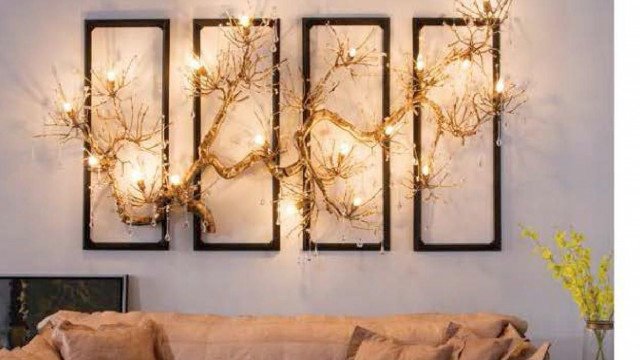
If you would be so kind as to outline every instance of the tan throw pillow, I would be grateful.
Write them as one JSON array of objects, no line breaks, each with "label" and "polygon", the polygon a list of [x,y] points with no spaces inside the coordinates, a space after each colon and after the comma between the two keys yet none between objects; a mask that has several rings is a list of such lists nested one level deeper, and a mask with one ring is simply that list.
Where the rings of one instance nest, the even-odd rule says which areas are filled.
[{"label": "tan throw pillow", "polygon": [[387,337],[357,326],[353,333],[348,348],[346,360],[450,360],[453,350],[453,346],[446,345],[435,347],[430,345],[418,344],[404,344],[392,338]]},{"label": "tan throw pillow", "polygon": [[156,360],[154,352],[156,333],[154,323],[150,320],[145,320],[136,326],[120,324],[108,325],[103,325],[95,329],[81,325],[74,325],[67,321],[63,322],[54,329],[52,336],[53,341],[64,360],[83,360],[87,359],[98,360]]},{"label": "tan throw pillow", "polygon": [[[456,332],[447,344],[452,345],[454,349],[452,360],[500,360],[507,354],[513,342],[513,338],[483,338],[478,336],[471,330],[465,327],[458,325]],[[454,329],[456,324],[450,328]]]}]

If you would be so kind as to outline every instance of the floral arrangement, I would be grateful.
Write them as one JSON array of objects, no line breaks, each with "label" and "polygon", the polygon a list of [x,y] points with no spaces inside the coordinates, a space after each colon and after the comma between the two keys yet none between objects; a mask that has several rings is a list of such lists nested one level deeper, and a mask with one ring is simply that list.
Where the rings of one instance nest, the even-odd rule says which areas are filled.
[{"label": "floral arrangement", "polygon": [[554,237],[556,248],[556,252],[541,243],[538,232],[528,227],[522,227],[521,237],[532,240],[535,245],[535,252],[547,262],[547,267],[551,272],[554,278],[562,283],[564,288],[570,293],[582,316],[587,322],[606,321],[612,321],[614,309],[614,302],[613,288],[609,280],[609,272],[612,260],[611,255],[606,255],[601,258],[596,274],[592,274],[592,262],[591,249],[582,245],[585,238],[584,234],[572,229],[568,231],[561,230],[556,232]]}]

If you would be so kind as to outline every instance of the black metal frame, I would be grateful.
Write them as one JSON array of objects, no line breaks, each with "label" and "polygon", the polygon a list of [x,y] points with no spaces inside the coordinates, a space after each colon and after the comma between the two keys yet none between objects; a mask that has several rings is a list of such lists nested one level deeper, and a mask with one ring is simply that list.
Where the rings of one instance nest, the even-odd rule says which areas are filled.
[{"label": "black metal frame", "polygon": [[[276,177],[272,177],[272,240],[267,243],[206,243],[202,241],[201,220],[198,215],[194,213],[194,250],[199,251],[280,251],[280,226],[277,220],[278,202],[280,191],[280,182]],[[206,27],[230,26],[230,19],[193,19],[193,51],[195,56],[200,56],[201,50],[201,30]],[[276,162],[279,163],[280,157],[277,151],[279,144],[280,112],[280,103],[279,92],[272,91],[272,130],[271,139],[272,149],[276,154]],[[199,159],[199,148],[201,141],[201,98],[197,95],[194,99],[194,123],[193,127],[194,139],[194,161]],[[278,89],[280,82],[280,74],[278,66],[280,62],[280,41],[278,40],[275,51],[272,56],[272,62],[274,69],[272,76],[272,84]],[[264,23],[274,29],[279,40],[280,36],[280,19],[266,19],[254,18],[251,26],[258,26]],[[200,188],[201,174],[198,174],[195,179],[197,186],[196,198],[200,198]]]},{"label": "black metal frame", "polygon": [[[302,25],[303,76],[304,76],[303,90],[305,99],[310,89],[311,66],[310,61],[310,33],[312,27],[325,25],[338,26],[379,26],[383,31],[383,50],[386,55],[383,59],[383,74],[382,78],[383,94],[382,105],[383,119],[390,115],[390,18],[386,17],[314,17],[312,18],[303,18]],[[391,234],[390,181],[389,141],[386,140],[382,147],[383,205],[383,235],[382,246],[386,250],[390,250]],[[369,243],[361,244],[336,242],[332,243],[316,243],[311,240],[309,221],[304,224],[303,235],[303,250],[313,249],[335,251],[378,251],[382,248],[379,243]],[[306,170],[303,168],[303,176],[304,192],[308,194],[309,188]],[[305,202],[303,211],[306,220],[310,211],[310,204]],[[303,121],[308,121],[309,113],[306,109],[303,114]],[[306,143],[310,151],[309,139],[306,139]]]},{"label": "black metal frame", "polygon": [[49,275],[44,276],[34,275],[21,275],[0,275],[0,280],[30,279],[40,280],[43,279],[59,280],[57,279],[70,280],[119,280],[122,291],[120,300],[121,306],[121,312],[125,313],[128,312],[128,293],[129,275],[122,275],[118,276],[106,275],[102,276],[98,275],[81,276],[71,275],[63,275],[59,276]]},{"label": "black metal frame", "polygon": [[[164,133],[164,140],[169,141],[169,99],[170,23],[170,19],[85,19],[84,62],[85,86],[91,87],[92,33],[95,28],[140,28],[157,27],[161,29],[163,34],[162,65],[162,109]],[[105,242],[94,242],[91,238],[91,231],[90,227],[91,215],[91,172],[85,162],[84,167],[83,236],[83,250],[169,250],[169,242],[164,239],[168,230],[166,218],[160,221],[161,229],[161,240],[153,243]],[[163,150],[163,182],[166,182],[166,165],[169,161],[169,150],[167,146]],[[85,102],[85,106],[91,106],[92,96],[88,96]],[[91,111],[87,112],[87,122],[91,125]],[[91,152],[90,144],[85,142],[84,146],[86,151]]]},{"label": "black metal frame", "polygon": [[[494,204],[494,238],[492,242],[485,244],[427,244],[422,241],[422,191],[418,188],[414,196],[414,251],[421,252],[488,251],[500,251],[502,242],[501,221],[501,150],[497,143],[500,133],[501,115],[495,115],[493,121],[493,163],[494,167],[493,180]],[[466,20],[461,18],[413,18],[413,59],[419,55],[419,39],[421,28],[429,26],[462,26],[467,24]],[[500,76],[500,27],[497,23],[492,30],[493,34],[492,45],[495,50],[492,57],[493,79],[494,88]],[[421,116],[421,110],[418,106],[413,118],[415,152],[421,154],[422,141]],[[414,167],[414,180],[420,175],[420,167],[418,163]],[[476,25],[483,26],[483,22],[477,21]]]}]

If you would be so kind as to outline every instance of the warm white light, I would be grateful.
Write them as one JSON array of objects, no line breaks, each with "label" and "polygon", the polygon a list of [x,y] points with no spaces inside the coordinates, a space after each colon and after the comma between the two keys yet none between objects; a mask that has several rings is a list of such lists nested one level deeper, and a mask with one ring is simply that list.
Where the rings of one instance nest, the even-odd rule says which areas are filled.
[{"label": "warm white light", "polygon": [[504,79],[500,78],[497,82],[495,86],[495,90],[498,94],[502,94],[505,90],[505,83]]},{"label": "warm white light", "polygon": [[423,71],[425,67],[425,63],[422,55],[420,53],[417,57],[415,67],[417,71]]},{"label": "warm white light", "polygon": [[393,135],[393,134],[395,130],[394,126],[390,125],[387,125],[384,130],[385,135],[389,136]]},{"label": "warm white light", "polygon": [[182,182],[182,180],[180,176],[176,174],[174,174],[169,177],[169,181],[171,185],[176,186],[180,185]]},{"label": "warm white light", "polygon": [[353,200],[353,206],[358,207],[362,205],[363,203],[363,199],[359,197],[355,197]]},{"label": "warm white light", "polygon": [[117,75],[116,71],[112,69],[111,69],[107,71],[106,75],[107,81],[111,82],[115,82]]},{"label": "warm white light", "polygon": [[351,145],[345,142],[346,143],[342,143],[339,148],[339,153],[344,156],[347,156],[351,150]]},{"label": "warm white light", "polygon": [[283,203],[281,209],[282,214],[289,217],[297,215],[299,210],[297,206],[294,202],[290,201]]},{"label": "warm white light", "polygon": [[99,160],[96,156],[92,155],[90,155],[87,159],[87,163],[90,167],[94,168],[98,166],[99,164]]},{"label": "warm white light", "polygon": [[251,20],[249,16],[245,15],[241,15],[238,20],[238,23],[243,27],[249,27],[251,23]]},{"label": "warm white light", "polygon": [[471,66],[472,64],[470,60],[468,59],[464,59],[461,66],[464,70],[468,70]]},{"label": "warm white light", "polygon": [[71,103],[67,102],[66,102],[62,104],[62,108],[65,113],[71,113],[73,109],[73,105]]},{"label": "warm white light", "polygon": [[266,142],[265,136],[261,134],[256,134],[253,139],[254,144],[255,144],[258,146],[264,146]]},{"label": "warm white light", "polygon": [[131,180],[136,183],[137,183],[143,180],[143,173],[138,170],[133,170],[131,173]]},{"label": "warm white light", "polygon": [[426,165],[423,165],[421,169],[422,173],[424,176],[428,176],[430,173],[430,168],[428,164],[424,164]]},{"label": "warm white light", "polygon": [[355,48],[350,48],[348,51],[348,55],[351,59],[355,58],[357,53],[357,49]]},{"label": "warm white light", "polygon": [[189,59],[189,66],[193,71],[197,71],[201,70],[204,66],[201,60],[197,57],[194,56]]}]

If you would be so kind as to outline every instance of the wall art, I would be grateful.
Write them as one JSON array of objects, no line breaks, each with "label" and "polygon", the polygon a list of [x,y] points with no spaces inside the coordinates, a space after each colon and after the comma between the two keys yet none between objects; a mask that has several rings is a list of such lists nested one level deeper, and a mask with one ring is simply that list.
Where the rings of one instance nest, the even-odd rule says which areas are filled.
[{"label": "wall art", "polygon": [[[191,67],[197,70],[206,65],[229,61],[243,50],[242,36],[238,36],[237,31],[252,31],[256,39],[250,43],[257,48],[253,52],[256,69],[263,75],[244,90],[242,101],[230,106],[224,117],[215,117],[224,102],[216,93],[197,94],[194,98],[194,157],[195,161],[214,152],[231,163],[237,163],[253,150],[270,144],[274,164],[279,163],[280,99],[279,95],[280,23],[278,19],[243,18],[237,20],[227,18],[223,19],[196,19],[193,23],[193,39],[194,63]],[[280,223],[278,217],[278,202],[280,194],[280,181],[265,167],[249,167],[242,175],[228,179],[214,167],[210,167],[196,175],[195,181],[200,191],[196,194],[206,206],[216,214],[216,233],[211,233],[202,228],[202,221],[196,212],[194,219],[194,250],[270,250],[277,251],[280,247]],[[202,148],[204,137],[212,138],[210,130],[216,127],[220,129],[214,141]],[[199,84],[195,83],[196,92]]]},{"label": "wall art", "polygon": [[[428,102],[416,108],[413,119],[414,143],[416,158],[414,165],[414,251],[499,251],[501,247],[501,123],[504,106],[511,112],[517,105],[510,100],[517,95],[512,88],[506,89],[500,73],[500,22],[474,17],[461,18],[413,18],[413,54],[417,64],[414,68],[414,75],[428,67],[428,71],[439,72],[438,76],[448,80],[429,91],[428,96],[437,106]],[[453,51],[445,50],[448,44],[453,44]],[[506,104],[500,100],[509,100]]]},{"label": "wall art", "polygon": [[307,164],[303,170],[303,192],[306,198],[303,210],[303,250],[390,250],[390,210],[388,137],[381,137],[381,127],[389,113],[389,82],[390,18],[364,18],[303,18],[303,75],[304,79],[303,126],[307,136],[302,151]]},{"label": "wall art", "polygon": [[157,195],[167,184],[169,104],[169,19],[102,19],[85,21],[85,85],[84,98],[67,98],[60,88],[62,103],[59,117],[71,125],[67,136],[82,136],[85,142],[84,187],[84,248],[90,250],[167,250],[169,246],[167,214],[170,208]]}]

